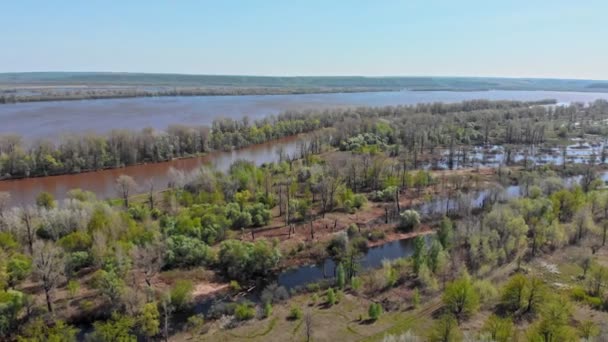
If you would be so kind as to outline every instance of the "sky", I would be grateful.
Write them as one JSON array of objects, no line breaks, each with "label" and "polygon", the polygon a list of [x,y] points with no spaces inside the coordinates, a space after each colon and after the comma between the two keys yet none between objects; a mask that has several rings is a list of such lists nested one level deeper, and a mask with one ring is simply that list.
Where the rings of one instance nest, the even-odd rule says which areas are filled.
[{"label": "sky", "polygon": [[0,13],[0,72],[55,71],[92,71],[251,75],[309,76],[318,75],[407,76],[479,76],[608,79],[608,25],[605,20],[608,9],[608,0],[511,0],[507,1],[439,0],[364,1],[354,0],[234,1],[144,0],[3,1]]}]

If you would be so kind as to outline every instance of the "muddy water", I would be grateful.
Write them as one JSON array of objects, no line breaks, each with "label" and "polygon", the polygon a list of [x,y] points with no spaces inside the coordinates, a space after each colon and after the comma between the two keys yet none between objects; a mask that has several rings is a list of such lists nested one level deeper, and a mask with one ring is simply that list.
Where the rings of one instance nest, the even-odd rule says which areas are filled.
[{"label": "muddy water", "polygon": [[547,99],[555,99],[562,104],[573,102],[589,102],[599,98],[608,99],[608,93],[586,93],[543,91],[478,91],[474,92],[430,91],[396,91],[394,92],[277,95],[228,96],[172,97],[115,99],[24,103],[0,105],[0,134],[9,133],[21,134],[26,140],[41,138],[55,139],[66,133],[80,133],[91,131],[102,133],[118,128],[125,128],[138,130],[145,127],[164,129],[171,124],[190,124],[209,125],[216,117],[226,117],[237,119],[247,116],[252,119],[257,119],[289,110],[322,109],[349,106],[372,106],[403,105],[436,102],[456,102],[475,99],[502,100],[520,100],[525,101]]},{"label": "muddy water", "polygon": [[236,160],[246,160],[254,162],[258,165],[278,161],[280,148],[286,156],[294,156],[299,149],[300,137],[289,137],[270,142],[251,146],[243,149],[227,152],[214,152],[201,157],[182,159],[159,163],[139,165],[122,168],[76,174],[22,179],[16,180],[0,181],[0,191],[7,191],[11,193],[11,205],[33,204],[38,193],[45,191],[54,195],[56,199],[62,200],[69,190],[77,188],[94,192],[99,199],[103,199],[116,197],[115,182],[116,178],[123,174],[133,177],[140,186],[139,192],[146,191],[144,184],[150,181],[154,182],[155,188],[159,190],[167,187],[170,180],[170,169],[173,168],[187,173],[195,171],[204,165],[212,166],[220,171],[226,171]]}]

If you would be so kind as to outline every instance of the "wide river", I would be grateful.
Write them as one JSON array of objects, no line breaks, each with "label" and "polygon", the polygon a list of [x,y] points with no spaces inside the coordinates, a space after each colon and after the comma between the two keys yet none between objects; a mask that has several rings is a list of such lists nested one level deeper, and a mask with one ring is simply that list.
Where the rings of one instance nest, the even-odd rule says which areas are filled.
[{"label": "wide river", "polygon": [[425,92],[397,91],[389,92],[283,95],[223,96],[136,98],[22,103],[0,105],[0,133],[15,133],[21,135],[28,140],[39,138],[56,138],[62,134],[92,131],[103,133],[116,128],[140,129],[146,127],[163,129],[172,124],[187,124],[208,125],[217,117],[227,117],[237,119],[247,116],[252,119],[256,119],[289,110],[298,110],[353,106],[380,106],[438,102],[456,102],[475,99],[504,100],[529,100],[556,99],[559,103],[586,102],[601,98],[608,99],[608,93],[590,93],[535,91],[489,91],[467,92],[433,91]]},{"label": "wide river", "polygon": [[[588,102],[598,99],[608,99],[608,93],[587,93],[540,91],[502,91],[456,92],[444,91],[422,92],[401,91],[395,92],[317,94],[293,95],[177,97],[139,98],[25,103],[0,105],[0,134],[15,133],[22,135],[27,140],[42,138],[57,139],[61,134],[94,131],[102,133],[117,128],[140,129],[144,127],[163,129],[172,124],[210,124],[215,117],[227,117],[238,119],[245,116],[255,119],[289,110],[317,109],[354,106],[373,106],[402,105],[435,102],[456,102],[475,99],[504,100],[531,100],[554,99],[563,104],[574,102]],[[211,165],[225,171],[233,161],[240,159],[253,161],[258,164],[276,161],[278,157],[277,150],[281,147],[291,156],[297,149],[297,139],[284,139],[280,141],[253,146],[239,151],[212,153],[203,157],[80,174],[6,181],[0,181],[0,191],[10,191],[13,205],[32,204],[38,192],[47,191],[62,200],[70,189],[79,188],[95,192],[99,198],[107,198],[116,196],[114,181],[121,174],[132,175],[140,185],[152,179],[158,189],[165,188],[169,182],[168,171],[172,168],[184,171],[192,171],[203,165]]]}]

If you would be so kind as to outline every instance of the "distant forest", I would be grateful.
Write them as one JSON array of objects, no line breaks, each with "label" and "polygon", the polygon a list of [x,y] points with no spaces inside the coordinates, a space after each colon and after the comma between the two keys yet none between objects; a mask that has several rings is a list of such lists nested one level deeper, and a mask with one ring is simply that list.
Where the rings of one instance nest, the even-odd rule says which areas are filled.
[{"label": "distant forest", "polygon": [[0,73],[0,103],[131,97],[158,96],[252,95],[345,92],[395,91],[401,90],[428,91],[542,90],[589,92],[608,92],[608,81],[586,80],[510,78],[436,77],[364,77],[358,76],[312,77],[236,76],[168,74],[74,72],[34,72],[32,73]]}]

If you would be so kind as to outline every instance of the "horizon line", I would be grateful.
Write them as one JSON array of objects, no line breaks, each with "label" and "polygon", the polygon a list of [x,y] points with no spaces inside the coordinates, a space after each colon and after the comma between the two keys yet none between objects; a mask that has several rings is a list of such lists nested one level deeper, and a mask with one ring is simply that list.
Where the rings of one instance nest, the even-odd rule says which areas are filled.
[{"label": "horizon line", "polygon": [[608,81],[608,79],[603,79],[571,77],[561,77],[521,76],[476,76],[454,75],[358,75],[354,74],[334,75],[286,75],[252,74],[206,73],[159,72],[122,71],[121,71],[55,71],[0,71],[0,75],[15,74],[72,73],[89,74],[131,74],[135,75],[139,74],[158,75],[200,76],[250,77],[279,78],[337,78],[341,77],[354,78],[450,78],[493,79],[548,80],[562,80],[585,81]]}]

